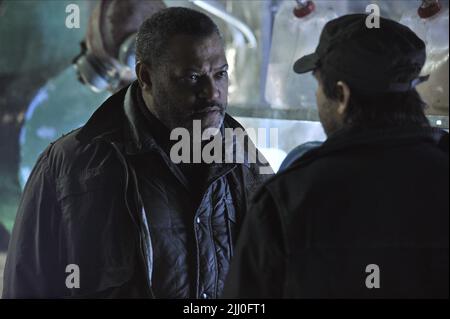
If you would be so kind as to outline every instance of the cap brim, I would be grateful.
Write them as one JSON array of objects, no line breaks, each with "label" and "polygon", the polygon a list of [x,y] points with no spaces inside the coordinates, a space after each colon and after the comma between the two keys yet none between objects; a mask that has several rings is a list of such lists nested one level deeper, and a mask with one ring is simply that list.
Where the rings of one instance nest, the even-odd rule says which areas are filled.
[{"label": "cap brim", "polygon": [[315,53],[311,53],[313,54],[306,55],[299,59],[295,62],[293,67],[294,71],[295,72],[300,74],[305,73],[312,71],[317,68],[319,60],[319,56]]}]

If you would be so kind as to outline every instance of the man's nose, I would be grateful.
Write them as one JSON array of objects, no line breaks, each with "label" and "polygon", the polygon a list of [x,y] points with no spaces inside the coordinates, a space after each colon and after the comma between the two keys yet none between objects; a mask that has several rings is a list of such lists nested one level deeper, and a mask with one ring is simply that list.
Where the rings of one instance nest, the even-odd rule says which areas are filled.
[{"label": "man's nose", "polygon": [[209,77],[206,77],[202,83],[198,95],[199,98],[207,100],[213,100],[217,99],[220,95],[220,91],[213,78]]}]

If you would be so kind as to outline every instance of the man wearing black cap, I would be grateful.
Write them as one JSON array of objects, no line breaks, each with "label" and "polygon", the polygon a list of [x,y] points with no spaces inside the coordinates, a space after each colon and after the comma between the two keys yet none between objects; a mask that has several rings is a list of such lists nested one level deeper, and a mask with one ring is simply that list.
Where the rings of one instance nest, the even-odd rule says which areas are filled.
[{"label": "man wearing black cap", "polygon": [[426,59],[425,45],[409,28],[381,17],[379,29],[365,27],[366,15],[357,14],[344,16],[329,22],[324,28],[316,53],[298,59],[293,69],[298,73],[313,72],[318,82],[317,101],[320,119],[328,137],[323,145],[308,152],[267,183],[255,198],[244,223],[225,289],[225,297],[254,298],[448,298],[449,272],[449,174],[448,133],[431,128],[424,114],[424,104],[414,87],[427,78],[418,76]]}]

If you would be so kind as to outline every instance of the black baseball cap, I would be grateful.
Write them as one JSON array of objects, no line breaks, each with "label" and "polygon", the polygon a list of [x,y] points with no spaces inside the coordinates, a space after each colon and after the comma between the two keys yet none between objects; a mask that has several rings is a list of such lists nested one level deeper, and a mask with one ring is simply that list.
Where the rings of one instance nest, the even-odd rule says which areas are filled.
[{"label": "black baseball cap", "polygon": [[420,83],[428,79],[428,76],[419,76],[426,59],[426,50],[425,43],[409,28],[392,20],[380,17],[379,28],[369,28],[366,24],[367,14],[351,14],[342,16],[327,23],[322,31],[317,49],[314,53],[302,57],[294,63],[294,69],[295,73],[304,73],[312,71],[320,67],[326,69],[335,79],[344,81],[352,88],[356,88],[364,91],[377,93],[384,92],[404,92],[410,90]]}]

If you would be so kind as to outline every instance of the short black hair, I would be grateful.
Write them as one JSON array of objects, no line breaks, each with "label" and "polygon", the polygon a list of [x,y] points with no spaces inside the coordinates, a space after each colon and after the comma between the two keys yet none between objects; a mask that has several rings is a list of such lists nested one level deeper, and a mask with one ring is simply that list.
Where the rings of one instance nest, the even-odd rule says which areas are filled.
[{"label": "short black hair", "polygon": [[[364,129],[371,128],[384,128],[404,126],[415,126],[426,127],[430,126],[429,122],[425,114],[425,110],[427,106],[415,88],[405,92],[370,93],[350,87],[351,92],[348,106],[344,116],[344,124],[348,127]],[[324,93],[327,98],[335,101],[339,100],[340,91],[338,90],[337,83],[340,79],[337,78],[324,67],[321,67],[314,71],[322,85]]]},{"label": "short black hair", "polygon": [[202,37],[206,37],[216,33],[221,38],[221,34],[216,24],[206,14],[184,7],[172,7],[161,10],[143,22],[139,29],[136,41],[136,60],[147,64],[151,66],[156,65],[160,62],[166,51],[170,39],[175,35],[181,34],[192,35]]}]

